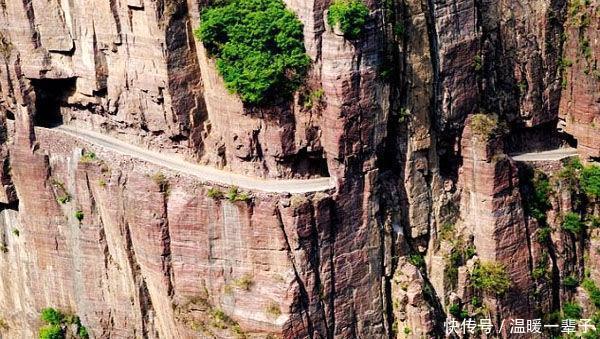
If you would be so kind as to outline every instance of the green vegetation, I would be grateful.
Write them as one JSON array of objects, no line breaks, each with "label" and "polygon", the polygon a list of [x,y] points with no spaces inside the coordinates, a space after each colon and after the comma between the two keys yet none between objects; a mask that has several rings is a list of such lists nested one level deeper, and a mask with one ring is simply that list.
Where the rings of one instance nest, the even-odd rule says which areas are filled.
[{"label": "green vegetation", "polygon": [[71,196],[67,193],[66,193],[63,195],[58,197],[57,200],[60,204],[65,204],[71,201]]},{"label": "green vegetation", "polygon": [[563,230],[568,231],[574,234],[578,234],[584,229],[584,225],[581,221],[579,214],[573,212],[569,212],[564,215],[561,227],[562,227]]},{"label": "green vegetation", "polygon": [[451,241],[454,237],[455,233],[455,226],[453,223],[447,222],[440,227],[439,234],[440,239],[447,241]]},{"label": "green vegetation", "polygon": [[572,275],[565,277],[563,281],[563,286],[568,289],[573,290],[578,286],[579,286],[579,279],[576,277]]},{"label": "green vegetation", "polygon": [[547,278],[548,274],[547,268],[544,266],[536,266],[532,271],[532,277],[536,280],[542,279],[543,278]]},{"label": "green vegetation", "polygon": [[572,158],[564,164],[563,168],[558,172],[558,177],[568,188],[572,190],[576,189],[579,184],[579,180],[580,172],[583,168],[583,166],[578,158]]},{"label": "green vegetation", "polygon": [[456,318],[459,319],[464,319],[468,317],[469,316],[468,311],[463,309],[461,305],[455,303],[450,306],[448,312]]},{"label": "green vegetation", "polygon": [[7,322],[4,318],[0,318],[0,331],[4,330],[8,330],[9,328],[9,326]]},{"label": "green vegetation", "polygon": [[579,187],[584,192],[589,199],[594,201],[600,197],[600,166],[594,164],[585,166],[581,164],[579,160],[575,158],[566,163],[557,176],[561,179],[561,182],[567,185],[573,191],[578,191]]},{"label": "green vegetation", "polygon": [[466,244],[462,236],[456,236],[454,223],[445,223],[441,228],[439,232],[442,240],[450,242],[452,245],[449,255],[445,255],[444,276],[444,281],[447,288],[452,289],[458,284],[458,268],[466,263],[470,259],[474,257],[476,253],[476,247],[472,244]]},{"label": "green vegetation", "polygon": [[40,339],[64,339],[65,335],[63,330],[60,325],[46,325],[40,329],[39,336]]},{"label": "green vegetation", "polygon": [[361,0],[334,0],[328,11],[327,22],[331,27],[338,26],[347,39],[357,39],[362,35],[364,27],[369,17],[369,9]]},{"label": "green vegetation", "polygon": [[405,327],[403,331],[404,331],[404,334],[408,336],[412,332],[410,328],[409,327]]},{"label": "green vegetation", "polygon": [[474,115],[471,117],[470,126],[474,134],[479,137],[485,141],[489,140],[493,137],[502,135],[505,131],[504,125],[499,122],[499,117],[495,114],[488,114],[480,113]]},{"label": "green vegetation", "polygon": [[564,74],[561,82],[561,88],[563,89],[567,89],[568,87],[568,80],[566,76]]},{"label": "green vegetation", "polygon": [[207,192],[207,196],[215,200],[219,200],[223,198],[224,196],[223,192],[219,189],[214,187],[211,187]]},{"label": "green vegetation", "polygon": [[162,192],[168,185],[168,181],[165,175],[161,172],[155,172],[151,177],[151,178],[160,188]]},{"label": "green vegetation", "polygon": [[474,245],[469,245],[464,249],[464,253],[465,259],[466,260],[473,258],[476,254],[476,249]]},{"label": "green vegetation", "polygon": [[15,228],[13,228],[12,231],[13,234],[18,237],[20,236],[20,232],[19,229]]},{"label": "green vegetation", "polygon": [[[541,224],[545,226],[546,224],[546,212],[551,208],[550,202],[548,197],[552,190],[551,189],[550,182],[547,176],[542,172],[536,171],[533,176],[532,184],[533,188],[532,196],[524,202],[527,213],[537,220]],[[545,242],[547,236],[549,236],[550,229],[542,231],[541,237],[538,233],[538,241]]]},{"label": "green vegetation", "polygon": [[395,36],[398,40],[404,39],[406,33],[406,29],[403,23],[401,22],[396,23],[396,24],[393,29],[393,32]]},{"label": "green vegetation", "polygon": [[105,187],[107,186],[107,183],[105,179],[102,178],[98,180],[98,182],[99,186],[104,188]]},{"label": "green vegetation", "polygon": [[420,254],[411,254],[408,259],[409,263],[410,263],[418,268],[424,268],[426,264],[425,261],[424,257]]},{"label": "green vegetation", "polygon": [[580,180],[580,184],[582,188],[586,195],[592,199],[598,199],[600,196],[600,166],[595,165],[591,165],[583,168],[581,172]]},{"label": "green vegetation", "polygon": [[550,276],[548,270],[548,263],[549,259],[548,254],[546,251],[542,251],[539,258],[536,261],[535,267],[533,268],[532,272],[532,276],[535,280],[546,279],[550,279]]},{"label": "green vegetation", "polygon": [[231,202],[242,201],[246,202],[251,200],[251,196],[248,193],[244,192],[240,192],[238,187],[234,186],[229,189],[229,190],[226,195],[226,198]]},{"label": "green vegetation", "polygon": [[476,288],[488,293],[500,295],[504,294],[511,287],[512,283],[503,265],[495,262],[481,262],[483,263],[478,263],[471,273],[470,277],[472,285]]},{"label": "green vegetation", "polygon": [[89,334],[86,327],[80,324],[79,323],[79,327],[77,333],[80,338],[84,339],[89,338]]},{"label": "green vegetation", "polygon": [[88,163],[93,162],[98,159],[97,158],[95,152],[85,151],[81,157],[79,161],[82,163]]},{"label": "green vegetation", "polygon": [[448,309],[448,313],[449,313],[456,317],[456,318],[460,318],[460,312],[461,308],[459,304],[452,304]]},{"label": "green vegetation", "polygon": [[482,58],[480,55],[476,55],[473,60],[473,66],[475,71],[480,71],[483,67]]},{"label": "green vegetation", "polygon": [[61,181],[56,179],[52,179],[52,185],[55,189],[57,196],[58,194],[57,201],[62,204],[65,204],[71,201],[71,197],[69,193],[66,190],[64,183]]},{"label": "green vegetation", "polygon": [[84,219],[84,215],[83,211],[79,210],[78,210],[76,211],[75,211],[74,215],[76,219],[80,222]]},{"label": "green vegetation", "polygon": [[398,121],[401,123],[405,122],[405,121],[411,116],[410,109],[406,107],[402,107],[399,112],[398,117]]},{"label": "green vegetation", "polygon": [[568,67],[572,67],[573,63],[573,61],[563,57],[559,61],[559,67],[562,69],[564,69]]},{"label": "green vegetation", "polygon": [[41,313],[41,319],[45,322],[51,325],[57,325],[61,324],[64,320],[65,316],[59,311],[53,308],[44,308]]},{"label": "green vegetation", "polygon": [[210,55],[216,58],[217,69],[222,77],[228,90],[239,95],[243,102],[250,104],[265,104],[279,96],[289,96],[298,88],[310,64],[310,59],[305,53],[302,24],[292,11],[287,10],[282,0],[232,0],[220,6],[210,8],[202,11],[200,26],[195,32],[196,37],[201,40]]},{"label": "green vegetation", "polygon": [[212,321],[211,325],[216,328],[219,328],[224,329],[228,327],[228,323],[229,323],[231,319],[221,310],[219,309],[215,309],[212,313]]},{"label": "green vegetation", "polygon": [[239,288],[248,291],[253,284],[254,284],[252,276],[250,274],[246,274],[234,281],[234,285]]},{"label": "green vegetation", "polygon": [[590,45],[590,41],[588,38],[584,38],[579,40],[579,45],[581,54],[583,55],[585,59],[589,61],[592,58],[593,54],[592,49]]},{"label": "green vegetation", "polygon": [[314,107],[319,107],[323,99],[324,94],[324,90],[320,88],[321,89],[314,90],[309,92],[308,94],[304,96],[303,101],[303,107],[306,109],[311,109]]},{"label": "green vegetation", "polygon": [[586,223],[587,222],[589,227],[592,228],[600,228],[600,217],[599,217],[592,215],[588,215],[586,219]]},{"label": "green vegetation", "polygon": [[[44,308],[41,312],[41,319],[46,325],[41,328],[39,334],[39,339],[60,339],[71,338],[88,339],[89,335],[86,327],[82,325],[79,316],[72,314],[65,314],[53,308]],[[76,334],[67,333],[71,325],[75,325]]]},{"label": "green vegetation", "polygon": [[274,317],[279,317],[281,314],[281,312],[279,304],[275,302],[271,302],[267,307],[266,309],[266,313]]},{"label": "green vegetation", "polygon": [[543,228],[538,229],[536,237],[537,242],[541,244],[547,243],[550,241],[551,237],[550,237],[552,230],[550,227],[546,226],[542,227]]},{"label": "green vegetation", "polygon": [[0,55],[2,55],[6,61],[7,60],[8,60],[12,52],[13,48],[14,48],[12,44],[5,35],[0,32]]},{"label": "green vegetation", "polygon": [[521,81],[517,83],[517,87],[519,91],[520,94],[525,94],[525,93],[527,90],[527,82],[525,81]]},{"label": "green vegetation", "polygon": [[592,302],[596,307],[596,308],[600,308],[600,288],[598,288],[594,281],[589,278],[585,278],[581,285],[587,292]]},{"label": "green vegetation", "polygon": [[583,339],[596,339],[600,338],[600,312],[596,312],[591,318],[591,322],[596,328],[595,330],[591,330],[583,333],[582,338]]},{"label": "green vegetation", "polygon": [[[213,309],[211,313],[211,321],[210,325],[215,328],[222,329],[231,329],[231,331],[235,333],[238,338],[246,338],[246,336],[237,322],[232,319],[224,312],[220,309]],[[201,323],[202,324],[198,324],[198,327],[203,328],[205,324]]]},{"label": "green vegetation", "polygon": [[582,308],[580,305],[570,302],[563,304],[563,307],[562,312],[564,317],[568,319],[581,319],[582,312]]}]

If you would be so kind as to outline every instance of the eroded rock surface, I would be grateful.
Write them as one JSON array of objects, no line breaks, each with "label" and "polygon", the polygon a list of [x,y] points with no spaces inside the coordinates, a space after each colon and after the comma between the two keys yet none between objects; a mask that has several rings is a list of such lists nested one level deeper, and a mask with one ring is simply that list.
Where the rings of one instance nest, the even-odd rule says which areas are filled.
[{"label": "eroded rock surface", "polygon": [[[39,311],[47,306],[78,314],[93,338],[193,338],[202,337],[365,338],[444,337],[444,322],[454,305],[471,316],[534,317],[557,311],[567,300],[581,300],[586,315],[594,310],[586,290],[561,288],[566,277],[588,278],[600,285],[597,263],[597,229],[575,236],[560,229],[565,213],[576,212],[584,218],[599,217],[598,202],[585,196],[559,174],[567,165],[566,160],[517,164],[506,153],[552,148],[568,144],[577,148],[584,165],[600,156],[597,1],[535,0],[530,1],[365,1],[371,13],[360,39],[346,40],[338,29],[325,24],[329,0],[284,1],[303,23],[305,45],[312,64],[305,82],[292,99],[263,107],[250,107],[228,91],[203,45],[192,36],[207,1],[145,0],[112,1],[0,0],[0,271],[3,277],[0,287],[1,334],[13,338],[35,338],[40,326]],[[243,175],[271,180],[332,176],[336,189],[295,195],[244,191],[251,198],[225,198],[230,188],[159,168],[141,159],[116,154],[51,129],[59,123],[98,131],[137,145]],[[511,282],[507,293],[498,296],[477,290],[470,276],[482,261],[501,264]],[[549,177],[553,186],[544,218],[533,218],[530,207],[533,169]],[[482,116],[498,117],[491,138],[471,123]],[[317,102],[305,102],[312,93],[322,93]],[[543,243],[538,241],[542,232],[549,232]]]}]

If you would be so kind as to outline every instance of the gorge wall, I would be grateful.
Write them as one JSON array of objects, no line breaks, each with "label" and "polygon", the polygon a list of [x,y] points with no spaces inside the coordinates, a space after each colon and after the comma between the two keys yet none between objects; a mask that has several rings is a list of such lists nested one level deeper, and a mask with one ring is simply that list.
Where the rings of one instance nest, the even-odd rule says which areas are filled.
[{"label": "gorge wall", "polygon": [[[312,62],[306,81],[292,100],[265,107],[250,107],[227,91],[212,59],[192,33],[209,1],[155,0],[66,1],[62,0],[0,0],[0,276],[0,336],[8,338],[34,338],[42,324],[38,313],[46,306],[77,314],[93,338],[399,338],[444,337],[444,322],[457,308],[473,317],[490,317],[497,326],[501,319],[541,317],[561,310],[565,303],[578,301],[589,318],[597,311],[583,280],[600,284],[598,261],[598,202],[572,180],[582,170],[567,160],[516,163],[508,154],[575,146],[584,166],[600,158],[600,39],[600,5],[597,0],[461,1],[369,0],[370,18],[360,39],[349,40],[326,23],[328,0],[285,0],[286,5],[302,20],[306,50]],[[236,174],[271,180],[299,180],[331,176],[336,188],[300,194],[240,190],[240,199],[219,196],[232,188],[157,166],[148,161],[117,153],[53,129],[60,125],[98,131],[122,141]],[[511,281],[506,293],[492,293],[476,286],[473,277],[483,262],[500,266]],[[560,227],[570,211],[588,225],[586,231],[573,235]],[[541,217],[531,204],[542,179],[550,184]],[[563,287],[568,276],[581,283],[581,287]],[[316,101],[307,103],[312,93],[323,91]]]}]

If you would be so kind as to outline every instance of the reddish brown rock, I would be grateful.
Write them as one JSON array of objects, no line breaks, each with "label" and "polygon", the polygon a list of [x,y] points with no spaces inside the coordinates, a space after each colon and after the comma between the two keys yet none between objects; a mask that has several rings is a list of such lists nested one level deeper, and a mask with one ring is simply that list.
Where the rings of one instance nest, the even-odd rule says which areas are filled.
[{"label": "reddish brown rock", "polygon": [[506,296],[499,301],[499,308],[495,311],[501,313],[504,318],[517,317],[526,318],[531,315],[529,301],[524,296],[533,288],[528,265],[530,258],[527,237],[527,232],[519,188],[518,172],[514,162],[504,154],[495,137],[487,139],[472,129],[473,116],[466,121],[462,139],[463,164],[461,168],[458,186],[461,191],[461,228],[465,228],[468,234],[472,234],[478,257],[483,261],[497,262],[503,265],[511,280],[511,287]]},{"label": "reddish brown rock", "polygon": [[599,4],[593,1],[586,5],[584,2],[573,1],[568,10],[568,16],[566,22],[566,33],[565,52],[561,62],[564,68],[563,81],[563,88],[560,106],[560,117],[562,121],[559,126],[567,133],[577,140],[577,149],[584,158],[593,157],[600,157],[600,70],[597,65],[600,52],[600,17]]}]

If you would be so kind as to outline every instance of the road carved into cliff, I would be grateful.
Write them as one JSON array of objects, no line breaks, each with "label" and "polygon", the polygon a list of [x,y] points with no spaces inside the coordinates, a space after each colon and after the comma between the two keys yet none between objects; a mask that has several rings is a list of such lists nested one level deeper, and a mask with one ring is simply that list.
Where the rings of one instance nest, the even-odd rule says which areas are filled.
[{"label": "road carved into cliff", "polygon": [[516,154],[511,154],[512,159],[516,161],[524,162],[543,161],[557,161],[566,158],[578,155],[576,148],[559,148],[559,149],[537,152],[532,152]]},{"label": "road carved into cliff", "polygon": [[195,176],[207,182],[230,186],[237,186],[244,189],[278,193],[306,193],[330,190],[335,188],[335,181],[330,177],[310,179],[264,179],[247,176],[192,163],[172,155],[160,153],[135,146],[115,138],[99,133],[72,127],[65,124],[51,129],[74,137],[84,141],[124,155],[136,158],[163,167],[176,171]]}]

